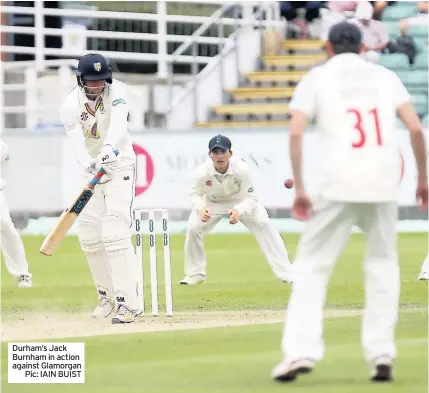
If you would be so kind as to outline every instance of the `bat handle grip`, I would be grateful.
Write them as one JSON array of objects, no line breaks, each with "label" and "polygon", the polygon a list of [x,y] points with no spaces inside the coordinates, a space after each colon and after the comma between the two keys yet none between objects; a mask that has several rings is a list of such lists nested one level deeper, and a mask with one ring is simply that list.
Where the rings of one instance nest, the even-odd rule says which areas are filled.
[{"label": "bat handle grip", "polygon": [[[100,168],[97,173],[91,180],[88,184],[88,188],[92,189],[96,188],[95,187],[99,182],[105,173],[105,170],[102,168]],[[119,153],[119,151],[118,150],[114,150],[114,152],[117,156]]]}]

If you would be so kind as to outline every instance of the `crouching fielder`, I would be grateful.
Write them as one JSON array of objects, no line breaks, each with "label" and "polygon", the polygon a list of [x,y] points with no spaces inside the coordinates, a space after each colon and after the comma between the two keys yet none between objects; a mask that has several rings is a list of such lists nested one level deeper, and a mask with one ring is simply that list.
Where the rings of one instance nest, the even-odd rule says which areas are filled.
[{"label": "crouching fielder", "polygon": [[[112,72],[103,56],[96,54],[88,54],[80,59],[78,66],[77,77],[78,86],[66,97],[61,112],[63,122],[76,159],[82,169],[82,184],[87,183],[101,166],[105,169],[106,173],[96,187],[93,196],[78,218],[78,236],[82,250],[86,255],[98,294],[99,304],[91,315],[95,317],[106,317],[115,309],[112,323],[132,323],[139,312],[137,289],[137,262],[131,240],[132,208],[135,187],[134,183],[136,158],[127,128],[128,105],[125,95],[125,86],[118,81],[112,79]],[[117,156],[115,150],[120,151]]]},{"label": "crouching fielder", "polygon": [[[310,372],[314,365],[324,357],[323,324],[323,309],[330,275],[348,240],[352,227],[357,224],[366,235],[367,243],[364,265],[365,281],[365,303],[361,338],[365,357],[372,371],[371,378],[375,381],[388,381],[392,379],[392,364],[396,354],[394,335],[398,316],[400,281],[397,251],[397,200],[402,170],[401,159],[396,142],[396,113],[408,129],[417,164],[418,172],[417,196],[427,208],[428,194],[424,137],[419,119],[411,104],[411,97],[397,75],[384,67],[367,62],[358,55],[361,50],[361,34],[357,26],[346,22],[331,27],[327,48],[330,58],[325,64],[310,71],[299,83],[290,104],[292,115],[290,127],[290,153],[296,186],[296,193],[293,209],[295,217],[309,221],[299,244],[294,265],[294,282],[287,310],[282,346],[285,359],[273,371],[273,377],[280,381],[293,381],[298,374]],[[308,119],[317,119],[316,125],[323,143],[325,177],[321,183],[320,193],[311,200],[306,194],[301,171],[302,138]]]},{"label": "crouching fielder", "polygon": [[1,167],[0,190],[0,227],[1,231],[0,236],[1,248],[4,258],[6,267],[9,272],[18,282],[18,288],[28,288],[32,286],[32,279],[30,274],[23,244],[19,234],[15,227],[10,215],[4,191],[6,183],[5,177],[6,168],[9,161],[9,150],[6,144],[2,141],[0,141],[0,163]]},{"label": "crouching fielder", "polygon": [[203,236],[212,230],[222,217],[229,216],[229,223],[236,224],[239,220],[254,234],[273,271],[278,278],[286,282],[291,282],[291,264],[283,240],[270,219],[265,208],[255,197],[254,191],[247,164],[239,158],[232,156],[231,141],[225,136],[219,135],[212,138],[209,143],[209,159],[197,169],[195,182],[190,194],[191,198],[192,210],[188,223],[187,234],[185,242],[185,278],[179,283],[191,285],[204,281],[206,276],[206,257],[203,242]]}]

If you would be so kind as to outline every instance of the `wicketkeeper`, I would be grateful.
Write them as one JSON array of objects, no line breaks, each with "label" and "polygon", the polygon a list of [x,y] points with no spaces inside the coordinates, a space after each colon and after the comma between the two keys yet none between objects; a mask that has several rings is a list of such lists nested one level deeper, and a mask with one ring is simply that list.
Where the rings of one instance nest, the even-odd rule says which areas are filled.
[{"label": "wicketkeeper", "polygon": [[188,221],[187,233],[185,243],[185,278],[179,283],[191,285],[197,284],[205,280],[207,262],[203,242],[203,237],[212,230],[222,217],[229,217],[230,224],[234,225],[240,221],[253,233],[270,265],[273,271],[278,278],[288,283],[292,281],[292,267],[282,238],[269,217],[266,209],[257,198],[250,174],[248,165],[240,158],[232,155],[231,142],[226,136],[219,135],[212,138],[209,143],[209,159],[202,164],[197,170],[193,186],[190,192],[192,211]]}]

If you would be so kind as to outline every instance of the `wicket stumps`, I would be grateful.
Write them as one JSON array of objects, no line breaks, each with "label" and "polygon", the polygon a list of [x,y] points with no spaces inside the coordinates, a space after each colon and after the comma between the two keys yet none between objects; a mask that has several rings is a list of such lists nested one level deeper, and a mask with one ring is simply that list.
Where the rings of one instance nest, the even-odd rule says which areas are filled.
[{"label": "wicket stumps", "polygon": [[151,298],[152,316],[159,316],[158,289],[157,262],[156,237],[155,222],[157,213],[161,213],[162,225],[163,257],[164,261],[165,298],[166,308],[166,312],[167,316],[173,316],[172,285],[171,266],[170,239],[168,225],[168,211],[165,209],[135,209],[134,214],[136,237],[136,254],[140,263],[138,263],[139,270],[138,275],[139,297],[139,301],[142,311],[143,316],[145,312],[144,307],[144,273],[143,238],[142,225],[146,214],[149,231],[149,249],[150,271]]}]

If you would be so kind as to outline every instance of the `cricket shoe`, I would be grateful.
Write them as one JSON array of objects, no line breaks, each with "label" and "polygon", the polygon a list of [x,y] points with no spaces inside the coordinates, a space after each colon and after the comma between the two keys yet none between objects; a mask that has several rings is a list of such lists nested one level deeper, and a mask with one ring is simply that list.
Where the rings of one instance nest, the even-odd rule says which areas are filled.
[{"label": "cricket shoe", "polygon": [[116,314],[116,315],[112,317],[112,324],[118,324],[131,323],[135,321],[136,313],[136,312],[129,309],[129,308],[122,304],[120,304],[117,309]]},{"label": "cricket shoe", "polygon": [[393,380],[392,370],[393,368],[392,363],[392,359],[389,357],[378,357],[374,362],[373,368],[371,376],[371,380],[375,382],[389,382]]},{"label": "cricket shoe", "polygon": [[195,285],[201,283],[205,281],[205,275],[199,274],[192,276],[185,276],[180,282],[181,285]]},{"label": "cricket shoe", "polygon": [[91,314],[91,317],[96,318],[105,318],[109,315],[110,315],[114,308],[114,303],[111,301],[106,297],[102,297],[99,304],[94,310]]},{"label": "cricket shoe", "polygon": [[427,272],[421,272],[418,276],[418,280],[427,281],[429,280],[429,273]]},{"label": "cricket shoe", "polygon": [[273,370],[271,375],[274,380],[282,382],[291,382],[295,380],[299,374],[306,374],[311,373],[316,363],[310,359],[306,358],[302,358],[291,362],[286,360],[277,365]]},{"label": "cricket shoe", "polygon": [[17,280],[18,280],[18,288],[31,288],[32,286],[32,280],[30,275],[20,275]]}]

